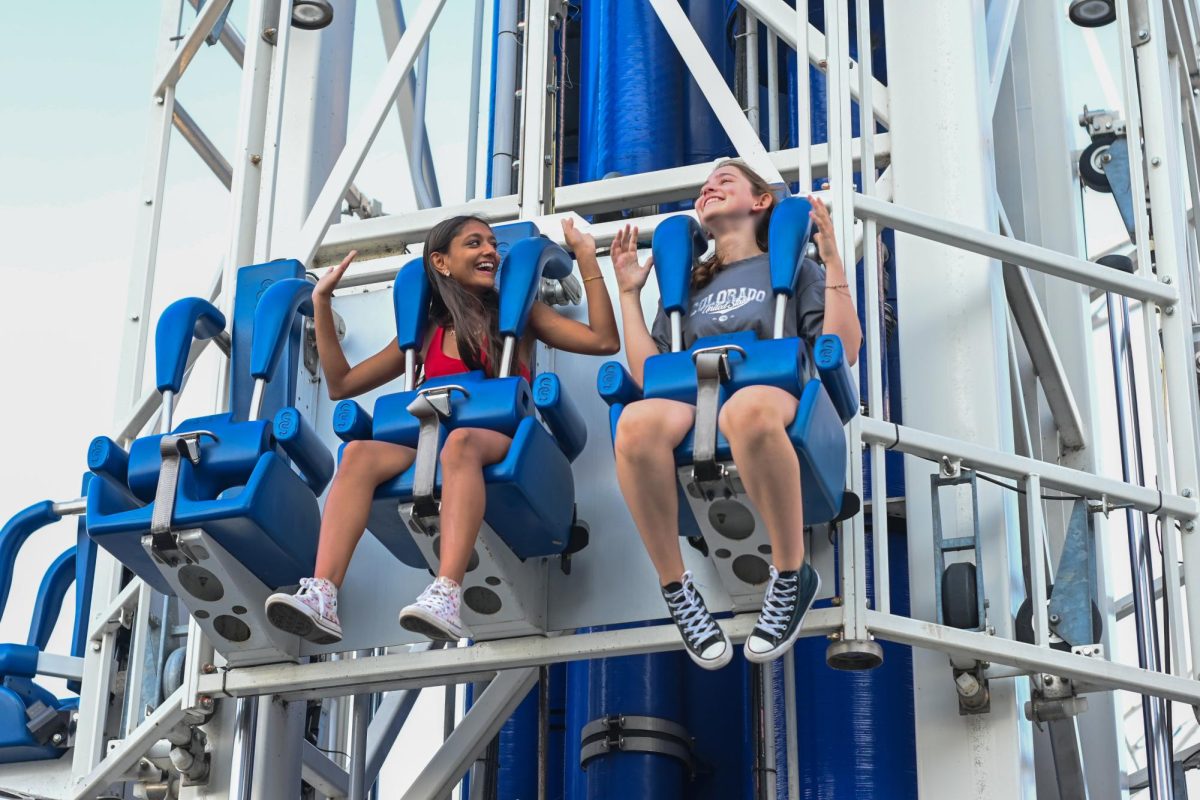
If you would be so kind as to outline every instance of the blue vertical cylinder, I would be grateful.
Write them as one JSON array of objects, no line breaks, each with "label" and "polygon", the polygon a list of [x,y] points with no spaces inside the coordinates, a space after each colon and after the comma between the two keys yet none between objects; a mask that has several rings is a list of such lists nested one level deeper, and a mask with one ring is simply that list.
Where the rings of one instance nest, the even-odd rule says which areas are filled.
[{"label": "blue vertical cylinder", "polygon": [[538,797],[538,698],[539,686],[535,684],[533,688],[513,713],[501,729],[498,742],[497,797],[514,800]]},{"label": "blue vertical cylinder", "polygon": [[[831,669],[825,663],[826,640],[820,637],[801,638],[795,646],[797,695],[799,775],[802,797],[818,800],[915,800],[917,796],[911,648],[883,641],[884,665],[874,670],[850,673]],[[892,612],[906,616],[909,612],[909,598],[906,535],[901,521],[889,519],[889,551]],[[868,593],[873,590],[872,560],[868,549]]]},{"label": "blue vertical cylinder", "polygon": [[590,0],[581,7],[581,63],[579,73],[580,111],[580,181],[599,180],[612,171],[635,174],[681,165],[683,156],[685,107],[681,60],[649,3],[624,0]]}]

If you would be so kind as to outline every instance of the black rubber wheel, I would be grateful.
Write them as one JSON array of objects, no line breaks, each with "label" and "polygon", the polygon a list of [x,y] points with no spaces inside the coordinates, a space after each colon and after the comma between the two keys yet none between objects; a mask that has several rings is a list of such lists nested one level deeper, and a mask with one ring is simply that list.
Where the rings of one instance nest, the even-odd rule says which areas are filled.
[{"label": "black rubber wheel", "polygon": [[[1015,619],[1014,634],[1016,640],[1033,645],[1032,609],[1030,601],[1027,597],[1019,608]],[[1095,602],[1091,603],[1093,635],[1091,644],[1100,642],[1103,634],[1103,619],[1097,606]],[[1051,632],[1050,648],[1066,652],[1070,652],[1072,645]],[[1051,594],[1053,590],[1053,584],[1047,584],[1047,595]]]},{"label": "black rubber wheel", "polygon": [[1105,171],[1103,158],[1107,153],[1110,145],[1109,141],[1093,141],[1081,154],[1079,162],[1080,175],[1086,187],[1100,192],[1111,193],[1111,187]]},{"label": "black rubber wheel", "polygon": [[1072,23],[1078,26],[1088,28],[1095,28],[1107,25],[1116,20],[1116,8],[1114,0],[1072,0],[1068,12],[1068,16]]},{"label": "black rubber wheel", "polygon": [[979,607],[977,595],[977,571],[975,563],[959,562],[947,566],[942,577],[942,599],[943,623],[948,626],[963,629],[978,629],[981,624],[979,617]]}]

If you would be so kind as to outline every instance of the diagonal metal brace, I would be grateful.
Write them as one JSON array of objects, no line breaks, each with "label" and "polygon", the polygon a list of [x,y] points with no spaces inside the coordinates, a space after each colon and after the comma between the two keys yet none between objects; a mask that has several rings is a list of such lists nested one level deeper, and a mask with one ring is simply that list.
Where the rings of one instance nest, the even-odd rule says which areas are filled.
[{"label": "diagonal metal brace", "polygon": [[730,351],[739,352],[744,360],[746,353],[744,349],[736,345],[720,345],[698,349],[691,354],[695,365],[697,378],[697,394],[693,457],[693,479],[697,482],[720,481],[724,476],[724,470],[716,461],[716,448],[719,405],[721,384],[731,377],[728,355]]},{"label": "diagonal metal brace", "polygon": [[452,411],[452,394],[456,391],[469,398],[470,392],[461,385],[453,384],[422,389],[407,407],[408,412],[418,419],[420,424],[415,462],[412,521],[422,532],[431,535],[435,532],[440,509],[435,496],[435,489],[441,422],[450,418]]},{"label": "diagonal metal brace", "polygon": [[175,434],[165,434],[160,440],[161,466],[152,515],[150,533],[155,554],[167,564],[176,564],[183,555],[172,533],[172,520],[177,497],[177,487],[182,458],[186,457],[193,465],[199,465],[201,458],[199,439],[206,436],[219,443],[219,438],[210,431],[201,430]]}]

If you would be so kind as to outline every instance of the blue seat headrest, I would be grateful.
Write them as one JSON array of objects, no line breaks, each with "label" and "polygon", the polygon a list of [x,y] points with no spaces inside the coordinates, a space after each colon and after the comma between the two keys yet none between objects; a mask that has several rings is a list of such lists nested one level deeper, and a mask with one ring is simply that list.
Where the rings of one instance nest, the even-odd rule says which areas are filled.
[{"label": "blue seat headrest", "polygon": [[778,203],[772,213],[768,235],[768,248],[771,280],[774,293],[792,296],[798,279],[813,225],[810,215],[813,205],[804,197],[790,197]]},{"label": "blue seat headrest", "polygon": [[225,329],[226,317],[208,301],[197,298],[184,298],[173,303],[166,308],[160,318],[156,328],[155,341],[156,385],[159,392],[169,390],[178,394],[181,388],[188,356],[193,339],[207,339],[215,336]]},{"label": "blue seat headrest", "polygon": [[666,312],[683,311],[687,304],[693,266],[707,248],[707,241],[700,225],[694,218],[686,215],[677,215],[669,218],[659,224],[654,233],[652,244],[654,267],[663,307]]},{"label": "blue seat headrest", "polygon": [[422,256],[411,260],[401,268],[395,279],[393,287],[393,299],[398,347],[402,350],[421,348],[426,330],[431,294],[431,288],[424,268]]},{"label": "blue seat headrest", "polygon": [[257,379],[271,379],[289,337],[296,312],[308,317],[313,316],[312,291],[314,285],[305,279],[289,278],[274,283],[264,292],[255,309],[251,353],[251,375]]},{"label": "blue seat headrest", "polygon": [[561,247],[541,236],[524,239],[513,244],[501,265],[499,276],[499,332],[504,336],[520,337],[523,333],[529,314],[538,294],[543,274],[568,274],[571,270],[571,258]]}]

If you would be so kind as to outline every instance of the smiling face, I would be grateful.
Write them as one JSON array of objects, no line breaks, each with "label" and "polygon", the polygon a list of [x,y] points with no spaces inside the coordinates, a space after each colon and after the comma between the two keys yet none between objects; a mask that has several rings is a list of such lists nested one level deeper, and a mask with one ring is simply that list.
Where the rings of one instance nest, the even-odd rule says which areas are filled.
[{"label": "smiling face", "polygon": [[476,294],[483,293],[495,287],[496,275],[500,262],[496,239],[489,225],[477,220],[468,220],[453,238],[444,252],[435,252],[431,254],[432,265],[437,272],[454,280],[465,289]]},{"label": "smiling face", "polygon": [[714,170],[702,186],[695,206],[700,222],[715,233],[718,229],[731,225],[740,225],[771,207],[773,196],[768,192],[757,192],[748,176],[734,165],[726,164]]}]

